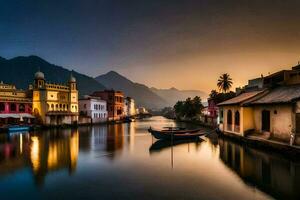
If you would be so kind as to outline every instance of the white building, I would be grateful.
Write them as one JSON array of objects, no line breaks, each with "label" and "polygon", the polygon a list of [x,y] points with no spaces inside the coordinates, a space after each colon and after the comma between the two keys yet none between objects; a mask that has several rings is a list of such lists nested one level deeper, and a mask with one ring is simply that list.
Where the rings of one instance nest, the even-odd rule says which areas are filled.
[{"label": "white building", "polygon": [[148,114],[149,112],[145,109],[147,108],[141,107],[140,107],[135,111],[139,114]]},{"label": "white building", "polygon": [[98,123],[107,121],[108,114],[107,113],[107,103],[106,101],[96,97],[85,96],[84,98],[79,100],[79,105],[80,115],[86,116],[91,118],[92,119],[92,123]]},{"label": "white building", "polygon": [[130,97],[126,97],[124,101],[124,114],[127,118],[128,117],[136,115],[135,103],[134,99],[133,99]]}]

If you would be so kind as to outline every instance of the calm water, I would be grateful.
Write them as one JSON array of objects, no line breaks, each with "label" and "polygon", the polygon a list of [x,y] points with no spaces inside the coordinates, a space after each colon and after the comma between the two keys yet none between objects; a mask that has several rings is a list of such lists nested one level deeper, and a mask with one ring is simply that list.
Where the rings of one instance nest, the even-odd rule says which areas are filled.
[{"label": "calm water", "polygon": [[0,199],[81,199],[85,198],[102,199],[274,199],[300,199],[300,162],[292,161],[276,155],[245,147],[227,140],[216,137],[199,142],[178,144],[171,149],[167,143],[158,142],[147,133],[148,126],[159,127],[174,125],[172,121],[159,117],[154,117],[149,119],[128,124],[107,125],[90,127],[82,127],[77,130],[55,130],[19,135],[0,135]]}]

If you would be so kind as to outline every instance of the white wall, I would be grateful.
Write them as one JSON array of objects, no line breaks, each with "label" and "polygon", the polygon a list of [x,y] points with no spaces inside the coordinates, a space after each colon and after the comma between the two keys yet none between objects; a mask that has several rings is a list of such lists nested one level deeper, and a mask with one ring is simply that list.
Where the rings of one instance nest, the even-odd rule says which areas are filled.
[{"label": "white wall", "polygon": [[270,111],[270,129],[271,135],[275,138],[281,139],[285,141],[289,141],[291,132],[292,132],[293,126],[293,114],[292,105],[290,104],[284,104],[280,105],[275,105],[255,106],[254,108],[255,130],[258,132],[262,132],[261,127],[262,129],[262,112],[264,109]]},{"label": "white wall", "polygon": [[93,123],[104,122],[102,121],[107,121],[108,114],[107,113],[107,105],[106,101],[97,99],[85,99],[83,100],[79,100],[79,107],[81,114],[82,112],[87,116],[88,116],[92,119]]}]

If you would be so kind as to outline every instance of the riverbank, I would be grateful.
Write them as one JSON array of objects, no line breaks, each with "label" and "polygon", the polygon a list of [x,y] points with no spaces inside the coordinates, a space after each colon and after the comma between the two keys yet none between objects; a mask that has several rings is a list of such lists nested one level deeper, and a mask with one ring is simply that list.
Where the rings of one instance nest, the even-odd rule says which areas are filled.
[{"label": "riverbank", "polygon": [[245,137],[230,133],[225,132],[227,133],[219,133],[220,137],[225,137],[230,139],[233,141],[247,145],[247,146],[262,149],[267,151],[271,153],[275,152],[296,160],[300,160],[299,156],[300,154],[300,146],[292,145],[283,142],[266,139],[260,137],[254,136],[247,136]]},{"label": "riverbank", "polygon": [[[218,135],[222,137],[225,137],[239,143],[247,145],[251,147],[258,148],[271,152],[271,153],[274,152],[286,155],[293,159],[295,159],[300,160],[300,158],[295,157],[300,155],[300,146],[296,145],[291,145],[287,143],[282,142],[269,139],[266,139],[262,137],[248,135],[250,136],[240,136],[235,134],[229,133],[225,133],[219,132]],[[216,128],[217,128],[217,126],[206,123],[204,123],[198,120],[182,120],[174,119],[178,122],[182,122],[196,125],[204,127],[212,130]]]}]

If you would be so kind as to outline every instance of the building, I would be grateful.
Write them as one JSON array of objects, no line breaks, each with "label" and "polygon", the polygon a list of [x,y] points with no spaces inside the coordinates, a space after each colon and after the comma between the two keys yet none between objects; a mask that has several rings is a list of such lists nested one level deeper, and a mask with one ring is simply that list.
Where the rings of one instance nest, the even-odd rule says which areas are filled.
[{"label": "building", "polygon": [[107,109],[107,105],[106,101],[102,100],[98,97],[85,96],[84,98],[79,100],[79,107],[80,115],[82,116],[86,116],[90,118],[92,123],[98,123],[107,121],[108,116]]},{"label": "building", "polygon": [[246,103],[251,101],[251,99],[254,99],[260,96],[263,92],[264,91],[254,91],[250,92],[245,92],[233,98],[218,104],[219,108],[219,125],[220,129],[224,132],[236,134],[244,137],[248,130],[249,131],[253,129],[253,119],[254,121],[253,113],[253,109],[245,104]]},{"label": "building", "polygon": [[63,85],[57,84],[46,83],[45,77],[43,73],[39,71],[35,75],[33,89],[33,98],[32,102],[33,112],[35,116],[39,119],[40,123],[47,125],[62,125],[66,124],[68,125],[72,124],[76,124],[78,120],[78,92],[77,88],[76,79],[71,75],[67,85]]},{"label": "building", "polygon": [[32,111],[32,102],[31,95],[30,91],[27,91],[16,89],[15,85],[5,84],[2,81],[0,84],[0,126],[7,124],[8,124],[31,123],[34,116],[31,115]]},{"label": "building", "polygon": [[136,115],[135,100],[130,97],[126,97],[124,100],[124,114],[126,117],[130,117]]},{"label": "building", "polygon": [[136,109],[137,113],[140,114],[148,114],[149,113],[145,107],[140,107]]},{"label": "building", "polygon": [[246,91],[235,97],[219,104],[218,104],[220,111],[220,129],[224,132],[242,136],[246,136],[249,134],[253,134],[264,137],[266,139],[271,139],[292,144],[300,144],[300,67],[299,65],[289,70],[285,70],[269,75],[263,79],[263,85],[262,89],[254,91]]},{"label": "building", "polygon": [[216,100],[212,98],[208,98],[208,105],[203,108],[201,112],[201,116],[200,118],[201,122],[205,124],[206,125],[214,127],[217,125],[218,109],[216,102]]},{"label": "building", "polygon": [[124,96],[123,92],[119,91],[111,90],[105,90],[103,91],[97,91],[95,92],[90,96],[95,97],[99,97],[107,102],[107,106],[108,118],[109,121],[113,121],[120,120],[124,118]]}]

